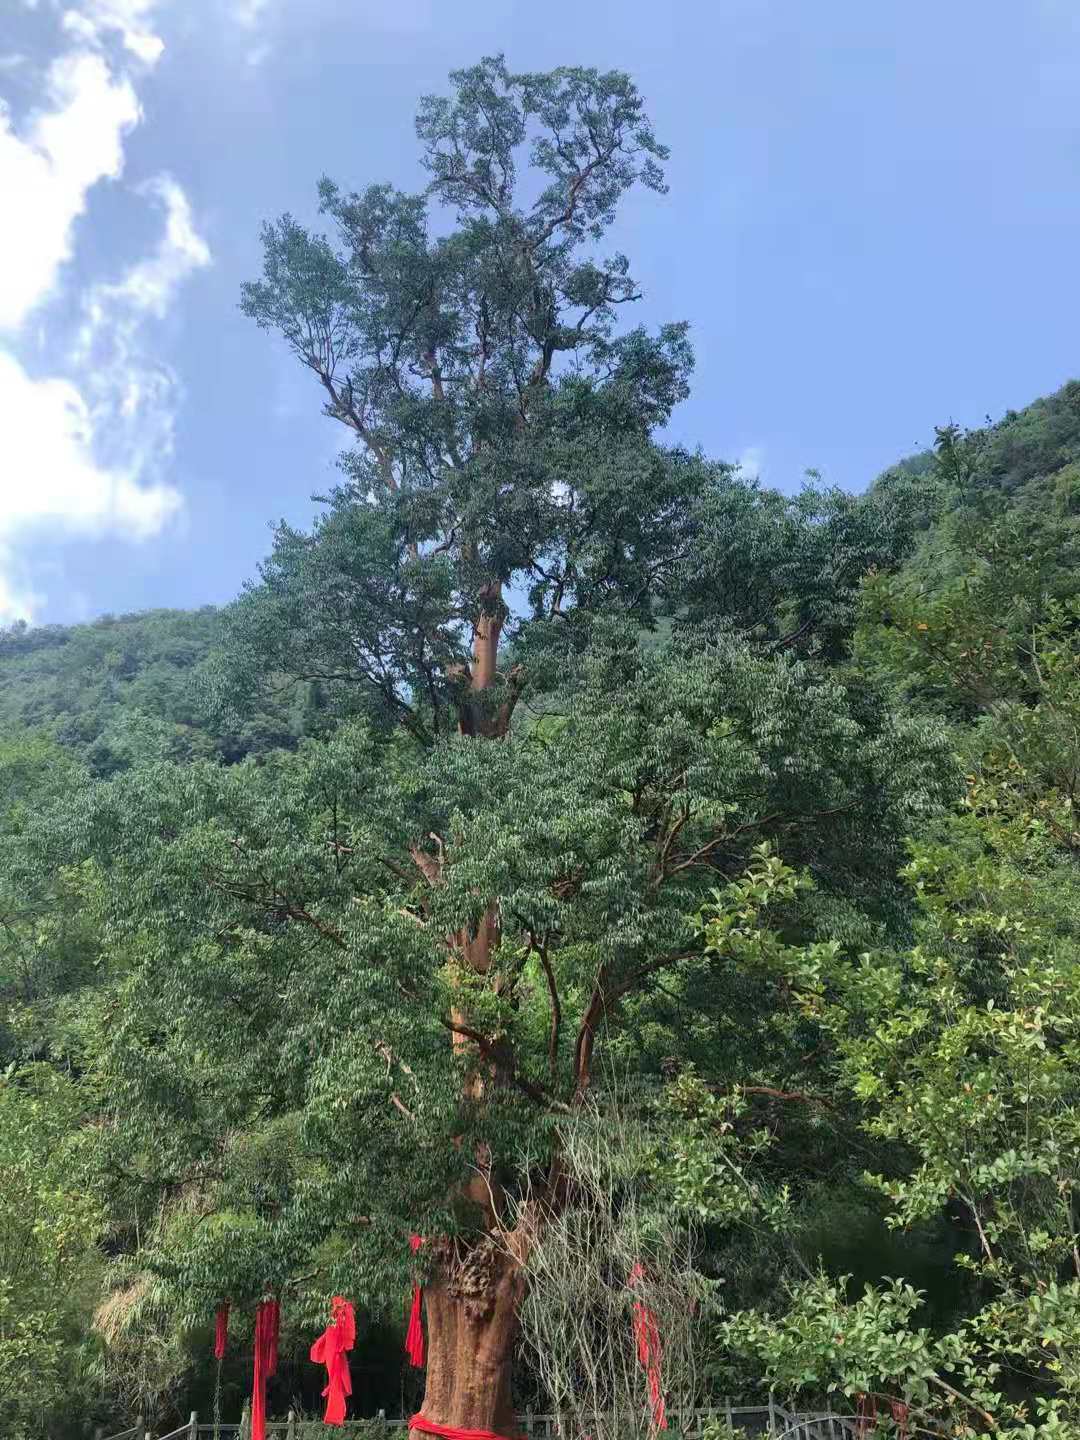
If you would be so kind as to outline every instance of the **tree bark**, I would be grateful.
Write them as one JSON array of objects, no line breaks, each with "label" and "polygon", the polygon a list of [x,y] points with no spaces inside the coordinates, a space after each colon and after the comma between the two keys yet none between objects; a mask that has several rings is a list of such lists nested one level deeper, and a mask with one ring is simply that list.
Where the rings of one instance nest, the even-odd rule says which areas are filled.
[{"label": "tree bark", "polygon": [[[427,1326],[427,1372],[422,1414],[433,1423],[464,1429],[489,1431],[508,1438],[517,1435],[511,1388],[513,1352],[518,1330],[518,1309],[522,1288],[522,1272],[517,1262],[492,1240],[481,1240],[465,1256],[449,1262],[445,1273],[429,1281],[425,1287]],[[419,1440],[423,1432],[409,1432]]]},{"label": "tree bark", "polygon": [[[435,1276],[425,1284],[427,1331],[427,1369],[422,1414],[433,1423],[466,1430],[486,1431],[509,1438],[517,1435],[512,1398],[513,1359],[523,1281],[521,1263],[488,1234],[463,1251],[447,1246]],[[499,740],[507,733],[523,678],[519,669],[511,673],[500,706],[494,706],[500,638],[507,615],[501,584],[493,580],[481,591],[481,610],[474,623],[472,663],[453,675],[463,685],[459,700],[459,729],[463,735]],[[489,903],[474,931],[468,927],[450,938],[450,946],[461,963],[478,975],[488,975],[502,935],[498,907]],[[481,1143],[476,1152],[476,1172],[463,1191],[493,1227],[498,1225],[501,1194],[491,1171],[489,1147]],[[489,1085],[504,1083],[512,1068],[500,1046],[478,1054],[476,1066],[465,1085],[468,1096],[478,1102]],[[431,884],[440,879],[440,863],[413,852]],[[452,1038],[456,1051],[468,1053],[474,1044],[461,1029]],[[452,1011],[451,1025],[465,1025],[464,1017]]]},{"label": "tree bark", "polygon": [[453,666],[447,676],[459,683],[466,682],[459,695],[458,704],[459,732],[466,736],[500,739],[507,733],[523,679],[521,668],[516,666],[507,680],[501,704],[496,705],[497,696],[494,687],[498,678],[498,655],[501,636],[508,614],[500,581],[491,581],[481,589],[481,610],[474,620],[471,664]]}]

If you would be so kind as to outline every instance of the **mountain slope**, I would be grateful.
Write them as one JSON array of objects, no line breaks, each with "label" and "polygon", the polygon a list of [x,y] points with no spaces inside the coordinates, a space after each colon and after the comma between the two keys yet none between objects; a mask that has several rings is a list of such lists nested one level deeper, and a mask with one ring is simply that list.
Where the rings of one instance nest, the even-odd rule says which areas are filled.
[{"label": "mountain slope", "polygon": [[258,713],[242,722],[221,717],[208,694],[208,669],[220,636],[220,615],[212,606],[188,612],[162,609],[118,617],[106,616],[86,625],[29,627],[22,623],[0,632],[0,735],[10,736],[31,729],[45,732],[83,759],[96,774],[107,775],[125,768],[141,755],[154,752],[185,760],[202,756],[231,761],[296,741],[296,697],[285,695],[279,702],[264,703]]}]

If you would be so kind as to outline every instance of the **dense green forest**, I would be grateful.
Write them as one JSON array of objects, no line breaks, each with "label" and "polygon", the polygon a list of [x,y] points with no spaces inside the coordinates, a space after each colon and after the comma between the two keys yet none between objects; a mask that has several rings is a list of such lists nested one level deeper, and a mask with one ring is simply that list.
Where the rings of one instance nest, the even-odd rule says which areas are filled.
[{"label": "dense green forest", "polygon": [[[353,1413],[422,1413],[432,1424],[512,1435],[515,1409],[559,1409],[574,1436],[647,1435],[660,1423],[652,1371],[635,1354],[634,1305],[644,1299],[664,1341],[657,1382],[671,1413],[733,1394],[861,1413],[903,1433],[1080,1435],[1080,382],[972,432],[943,424],[931,445],[851,496],[814,478],[787,494],[662,438],[693,370],[688,328],[628,329],[629,261],[601,247],[622,195],[636,184],[662,190],[665,154],[626,75],[571,69],[521,77],[488,59],[421,104],[417,130],[431,184],[424,194],[319,187],[330,240],[285,217],[264,230],[265,268],[241,305],[308,368],[327,417],[346,431],[340,481],[309,532],[281,526],[259,574],[231,606],[0,633],[0,1396],[10,1435],[69,1438],[147,1418],[160,1431],[197,1408],[235,1421],[249,1389],[256,1305],[281,1302],[281,1358],[268,1407],[316,1412],[325,1374],[306,1359],[338,1293],[357,1306]],[[426,1369],[409,1366],[400,1350],[413,1281],[425,1285]],[[231,1305],[229,1352],[214,1366],[214,1314]]]},{"label": "dense green forest", "polygon": [[181,761],[212,757],[228,763],[269,750],[294,747],[319,699],[286,687],[241,719],[217,703],[214,658],[220,646],[221,616],[210,606],[193,612],[157,611],[119,617],[105,616],[89,625],[29,627],[23,622],[0,633],[0,730],[6,737],[29,730],[51,738],[82,762],[96,776],[107,777],[151,757]]}]

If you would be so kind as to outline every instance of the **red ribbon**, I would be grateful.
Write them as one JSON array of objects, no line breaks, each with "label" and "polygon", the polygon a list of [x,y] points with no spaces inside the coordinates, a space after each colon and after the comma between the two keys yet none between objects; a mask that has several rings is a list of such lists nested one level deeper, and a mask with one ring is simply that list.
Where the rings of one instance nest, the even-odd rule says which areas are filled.
[{"label": "red ribbon", "polygon": [[459,1428],[434,1422],[430,1420],[421,1413],[417,1413],[410,1418],[408,1425],[409,1432],[414,1430],[437,1436],[444,1437],[444,1440],[509,1440],[509,1438],[488,1430]]},{"label": "red ribbon", "polygon": [[253,1387],[251,1413],[251,1440],[266,1440],[266,1384],[268,1379],[276,1373],[277,1368],[280,1309],[278,1302],[271,1300],[258,1303],[256,1310]]},{"label": "red ribbon", "polygon": [[[666,1413],[661,1381],[662,1346],[655,1312],[640,1299],[635,1299],[633,1306],[633,1321],[639,1362],[646,1373],[653,1423],[655,1429],[667,1429]],[[635,1261],[628,1278],[628,1286],[634,1291],[645,1279],[645,1272],[641,1264]]]},{"label": "red ribbon", "polygon": [[216,1360],[222,1360],[226,1354],[228,1330],[229,1311],[230,1307],[228,1302],[224,1302],[217,1310],[215,1318],[215,1332],[214,1353]]},{"label": "red ribbon", "polygon": [[326,1366],[328,1382],[322,1393],[327,1401],[324,1424],[343,1426],[346,1416],[346,1397],[352,1394],[351,1377],[345,1352],[353,1350],[356,1334],[355,1313],[352,1305],[341,1296],[334,1296],[332,1302],[332,1319],[323,1333],[313,1344],[310,1351],[310,1360]]},{"label": "red ribbon", "polygon": [[[414,1284],[411,1308],[409,1316],[405,1344],[405,1351],[412,1366],[422,1368],[425,1362],[425,1351],[424,1336],[421,1317],[422,1297],[422,1287],[418,1284]],[[413,1233],[410,1237],[410,1247],[414,1255],[423,1243],[422,1237]]]}]

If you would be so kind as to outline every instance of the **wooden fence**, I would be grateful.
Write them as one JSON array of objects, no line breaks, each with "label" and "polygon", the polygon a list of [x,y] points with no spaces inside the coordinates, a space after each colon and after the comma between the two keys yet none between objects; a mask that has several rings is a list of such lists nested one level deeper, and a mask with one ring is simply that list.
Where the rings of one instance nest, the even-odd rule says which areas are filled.
[{"label": "wooden fence", "polygon": [[[691,1440],[699,1440],[710,1422],[723,1421],[751,1436],[769,1437],[773,1440],[857,1440],[866,1426],[858,1417],[825,1411],[791,1412],[771,1399],[766,1404],[743,1404],[725,1401],[713,1407],[696,1409],[684,1415],[677,1411],[668,1411],[669,1434]],[[215,1423],[202,1421],[194,1411],[186,1423],[168,1432],[152,1432],[141,1422],[117,1435],[109,1436],[107,1440],[249,1440],[250,1426],[247,1409],[238,1423]],[[567,1417],[528,1411],[518,1416],[519,1432],[529,1440],[560,1440],[577,1432],[587,1417],[576,1417],[572,1430],[565,1422]],[[376,1440],[381,1434],[402,1436],[408,1426],[407,1418],[389,1418],[380,1413],[376,1418],[350,1421],[332,1433],[346,1440]],[[325,1440],[327,1430],[321,1421],[300,1418],[291,1412],[285,1421],[267,1421],[267,1436],[279,1440]]]}]

